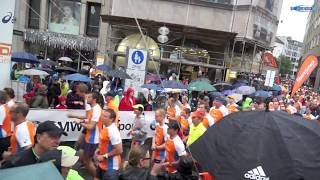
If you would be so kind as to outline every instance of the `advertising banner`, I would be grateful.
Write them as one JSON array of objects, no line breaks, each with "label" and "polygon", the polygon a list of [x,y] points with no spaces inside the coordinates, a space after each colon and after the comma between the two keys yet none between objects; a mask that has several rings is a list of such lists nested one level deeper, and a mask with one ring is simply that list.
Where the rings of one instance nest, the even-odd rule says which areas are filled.
[{"label": "advertising banner", "polygon": [[67,0],[51,0],[49,8],[50,8],[49,15],[49,22],[48,27],[49,31],[59,33],[72,34],[77,35],[79,34],[80,22],[80,11],[81,3]]},{"label": "advertising banner", "polygon": [[295,94],[296,92],[309,77],[310,75],[313,71],[318,65],[318,60],[316,56],[310,55],[310,57],[309,55],[301,66],[296,77],[295,83],[291,93],[291,96]]},{"label": "advertising banner", "polygon": [[[63,136],[61,141],[77,141],[80,134],[83,129],[79,124],[74,123],[74,119],[67,118],[67,115],[70,114],[85,115],[85,110],[61,110],[35,109],[31,109],[27,117],[27,120],[31,121],[37,124],[48,120],[57,122],[57,123],[64,131],[68,133],[68,136]],[[131,136],[128,136],[128,134],[132,129],[134,121],[134,116],[133,111],[119,111],[120,114],[119,127],[122,139],[131,139]],[[155,120],[154,116],[155,112],[151,111],[152,112],[145,112],[145,118],[147,122],[148,126],[148,137],[153,137],[153,132],[155,128]]]},{"label": "advertising banner", "polygon": [[13,26],[13,22],[15,6],[15,0],[3,0],[1,1],[0,12],[0,31],[1,29],[0,39],[0,87],[9,87],[10,83],[11,58],[12,48]]}]

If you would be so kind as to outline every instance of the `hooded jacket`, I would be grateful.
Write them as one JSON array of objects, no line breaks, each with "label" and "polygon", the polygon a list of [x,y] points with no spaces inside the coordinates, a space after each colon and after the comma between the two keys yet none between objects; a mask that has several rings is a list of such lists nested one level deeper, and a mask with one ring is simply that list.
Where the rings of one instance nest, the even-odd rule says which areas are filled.
[{"label": "hooded jacket", "polygon": [[136,104],[136,98],[134,97],[131,98],[130,96],[131,92],[134,92],[134,89],[132,88],[128,88],[128,89],[125,95],[121,100],[119,106],[119,111],[132,111],[134,110],[132,106]]}]

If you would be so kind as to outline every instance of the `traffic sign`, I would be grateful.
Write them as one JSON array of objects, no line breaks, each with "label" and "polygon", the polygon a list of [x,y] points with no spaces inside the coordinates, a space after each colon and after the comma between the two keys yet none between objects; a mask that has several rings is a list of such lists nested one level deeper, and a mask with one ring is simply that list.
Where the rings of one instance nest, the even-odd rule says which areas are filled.
[{"label": "traffic sign", "polygon": [[131,58],[131,59],[134,64],[138,64],[137,65],[142,63],[145,59],[145,57],[142,51],[138,50],[134,50],[136,51],[133,51]]}]

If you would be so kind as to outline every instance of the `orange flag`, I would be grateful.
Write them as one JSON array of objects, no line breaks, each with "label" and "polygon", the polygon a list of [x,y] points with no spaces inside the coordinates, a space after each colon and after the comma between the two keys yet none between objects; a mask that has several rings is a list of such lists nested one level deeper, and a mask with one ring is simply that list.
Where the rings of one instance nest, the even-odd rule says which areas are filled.
[{"label": "orange flag", "polygon": [[291,93],[291,96],[295,94],[296,92],[309,77],[310,75],[317,66],[318,64],[318,60],[316,56],[312,55],[311,55],[307,57],[303,64],[302,64],[296,77],[295,83]]}]

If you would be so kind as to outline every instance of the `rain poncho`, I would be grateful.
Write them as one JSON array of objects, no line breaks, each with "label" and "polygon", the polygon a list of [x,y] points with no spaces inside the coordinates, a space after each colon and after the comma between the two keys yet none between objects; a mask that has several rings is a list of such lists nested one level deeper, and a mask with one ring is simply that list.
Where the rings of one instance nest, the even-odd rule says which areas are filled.
[{"label": "rain poncho", "polygon": [[251,106],[252,100],[253,99],[248,97],[243,101],[242,106],[242,110],[248,110]]}]

